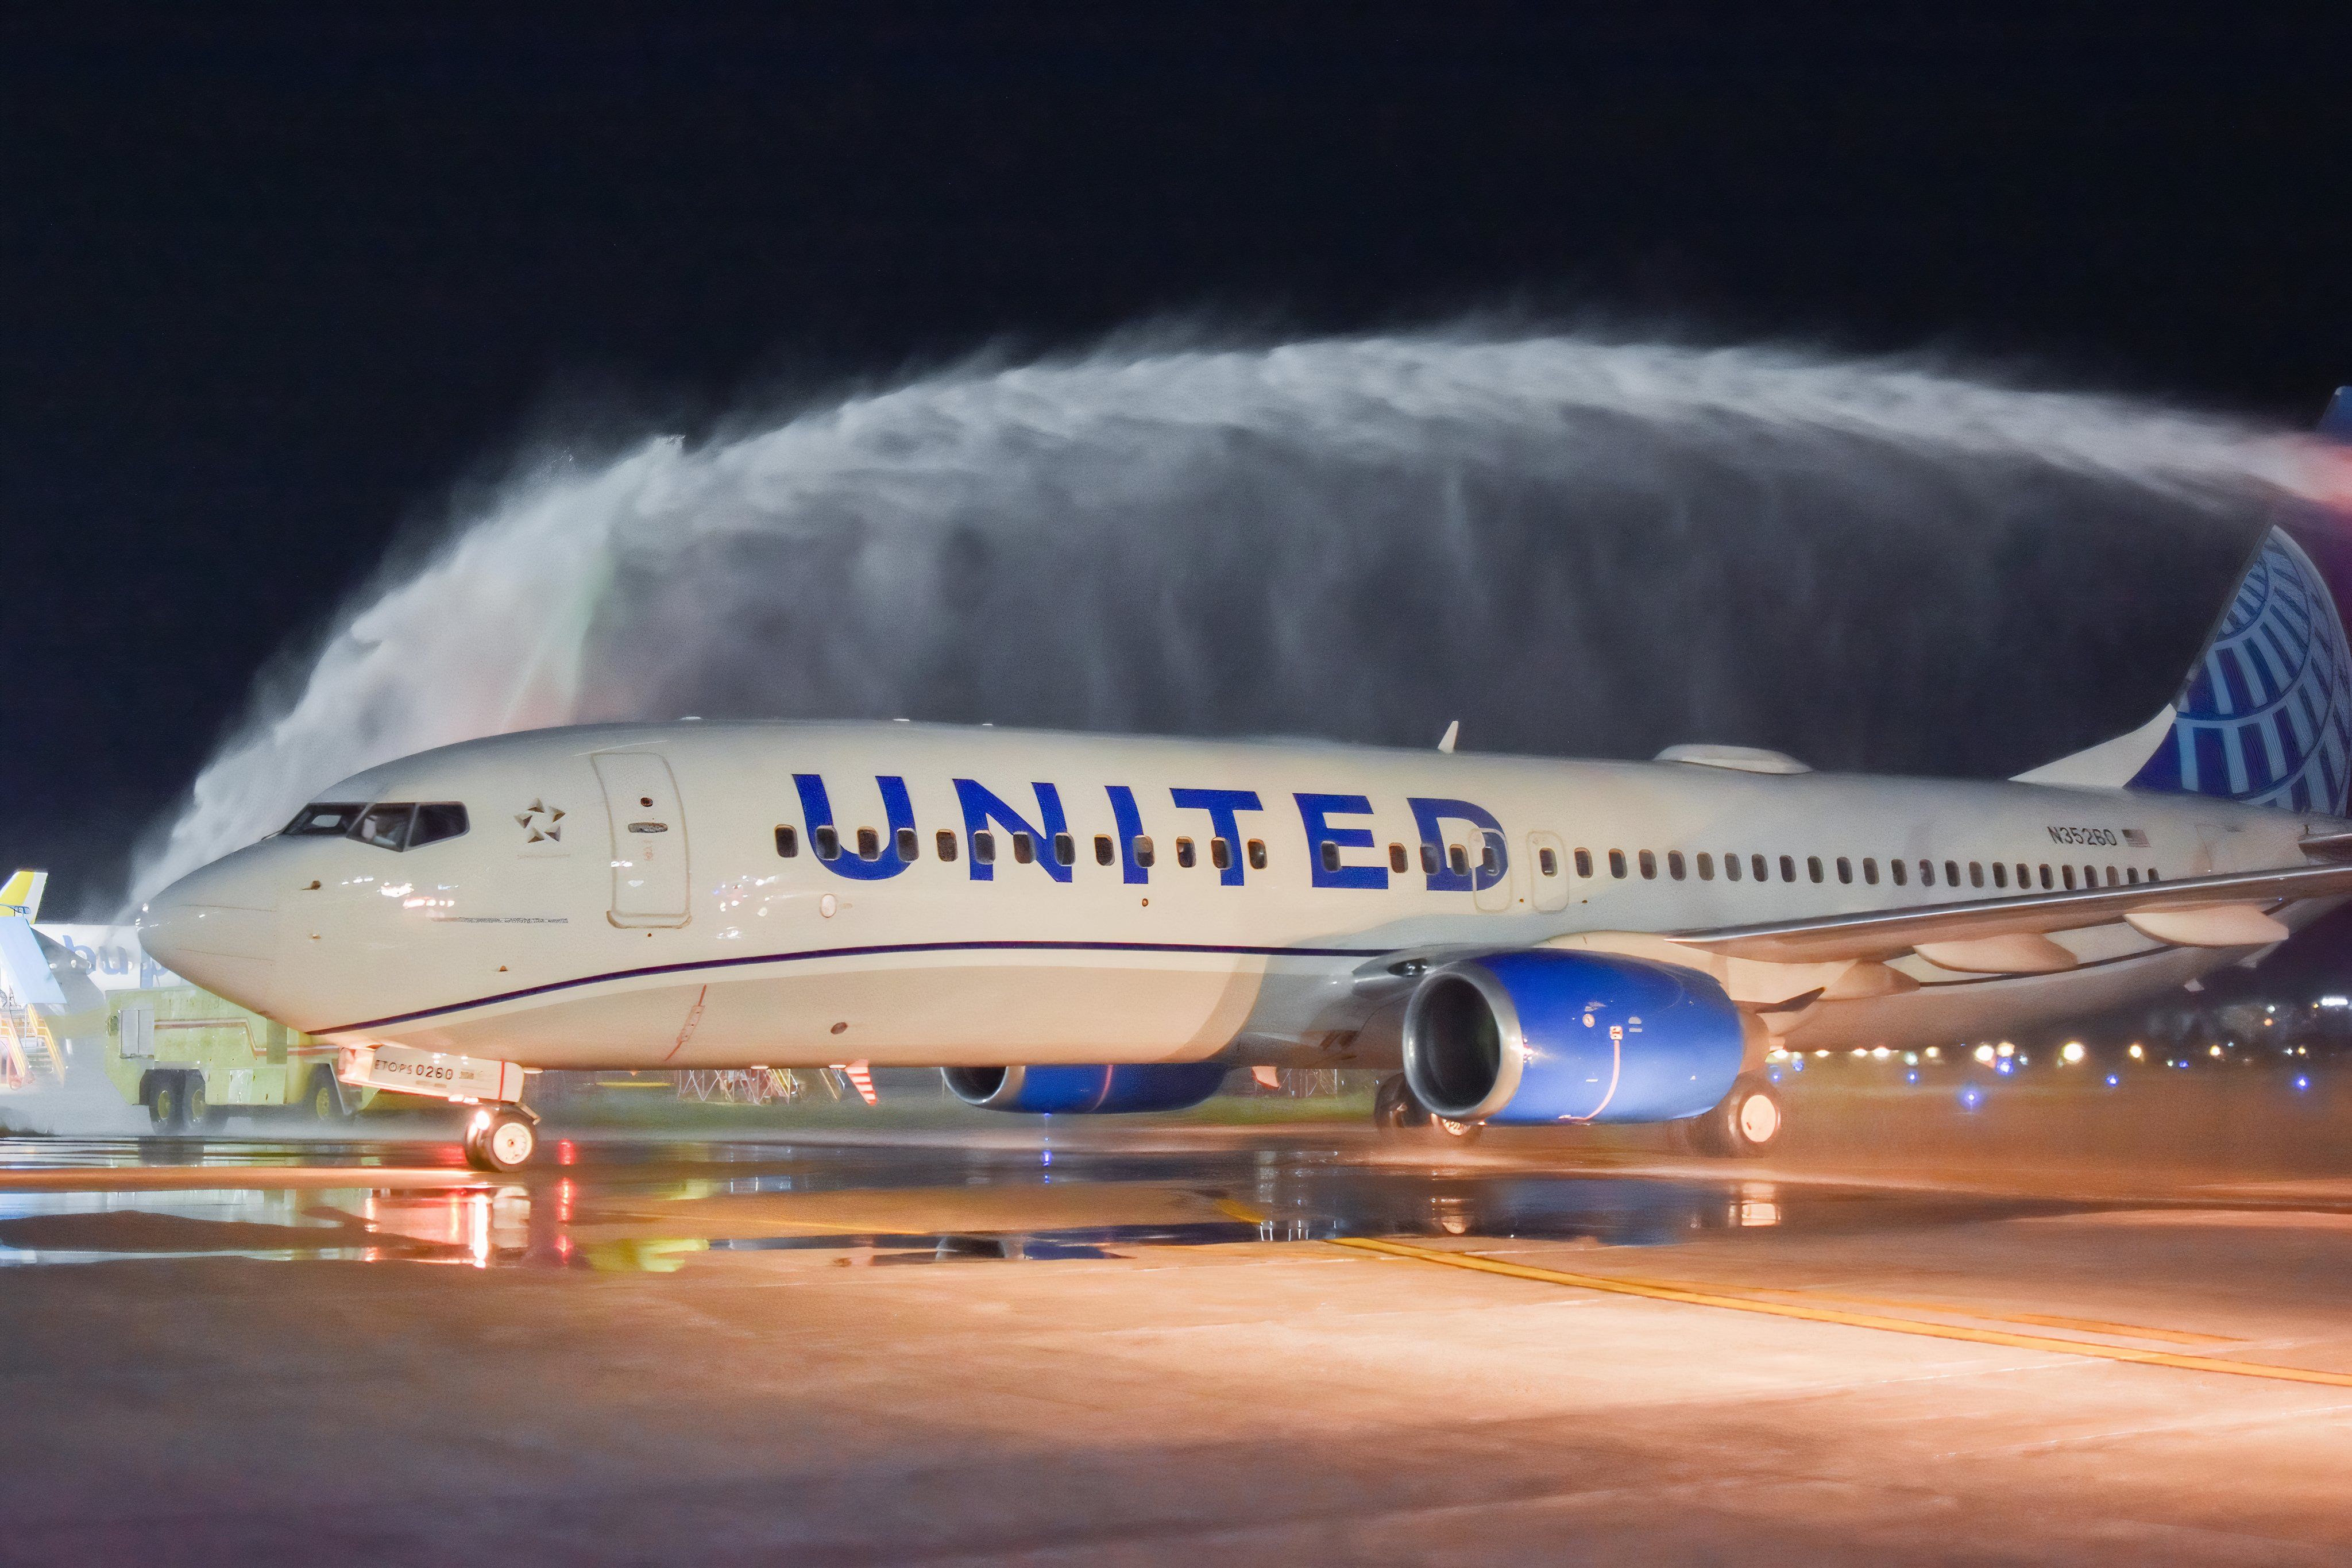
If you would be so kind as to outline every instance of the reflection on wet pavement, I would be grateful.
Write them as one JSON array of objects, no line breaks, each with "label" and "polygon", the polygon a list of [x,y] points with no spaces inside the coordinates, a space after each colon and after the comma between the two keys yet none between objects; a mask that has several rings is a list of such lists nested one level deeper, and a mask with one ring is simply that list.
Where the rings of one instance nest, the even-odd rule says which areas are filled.
[{"label": "reflection on wet pavement", "polygon": [[[1579,1240],[1603,1247],[1665,1247],[1700,1233],[1763,1229],[1863,1231],[2082,1211],[2084,1204],[1788,1184],[1745,1175],[1598,1173],[1504,1163],[1433,1169],[1311,1144],[1231,1145],[1148,1152],[886,1143],[607,1142],[558,1144],[556,1163],[510,1178],[488,1179],[448,1168],[454,1152],[436,1145],[123,1140],[0,1140],[0,1266],[199,1255],[296,1261],[399,1261],[606,1270],[670,1270],[704,1253],[765,1251],[830,1254],[843,1266],[1108,1258],[1132,1248],[1365,1237]],[[184,1166],[185,1182],[140,1190],[6,1190],[61,1172],[160,1173],[155,1165]]]}]

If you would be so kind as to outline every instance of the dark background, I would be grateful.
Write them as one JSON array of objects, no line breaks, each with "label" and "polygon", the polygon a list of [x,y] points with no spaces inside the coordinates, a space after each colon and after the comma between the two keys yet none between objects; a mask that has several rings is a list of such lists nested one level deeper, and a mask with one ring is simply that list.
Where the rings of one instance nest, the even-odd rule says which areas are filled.
[{"label": "dark background", "polygon": [[1421,322],[1496,306],[1870,351],[1930,348],[2301,426],[2352,368],[2345,32],[2319,10],[2208,26],[2147,9],[1878,7],[1789,16],[1601,6],[1449,5],[1291,7],[961,5],[569,13],[547,22],[433,10],[277,17],[248,12],[0,22],[0,584],[6,590],[5,860],[53,867],[59,910],[118,885],[129,837],[171,809],[267,659],[364,581],[395,532],[566,410],[643,406],[674,425],[784,387],[887,375],[995,343],[1047,350],[1155,317],[1316,332]]}]

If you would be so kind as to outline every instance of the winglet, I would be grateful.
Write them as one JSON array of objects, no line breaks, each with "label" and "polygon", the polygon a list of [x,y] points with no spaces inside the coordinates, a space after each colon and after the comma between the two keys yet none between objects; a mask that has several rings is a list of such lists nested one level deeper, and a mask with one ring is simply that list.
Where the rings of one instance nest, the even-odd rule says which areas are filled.
[{"label": "winglet", "polygon": [[1455,751],[1460,727],[1459,719],[1450,721],[1436,748],[1442,753],[1451,754]]}]

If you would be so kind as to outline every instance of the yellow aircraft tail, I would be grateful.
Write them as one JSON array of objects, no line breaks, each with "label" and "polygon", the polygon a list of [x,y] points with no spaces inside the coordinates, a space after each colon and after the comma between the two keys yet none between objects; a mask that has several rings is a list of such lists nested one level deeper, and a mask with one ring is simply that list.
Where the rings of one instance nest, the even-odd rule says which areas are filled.
[{"label": "yellow aircraft tail", "polygon": [[0,889],[0,913],[19,914],[29,922],[37,919],[48,875],[45,870],[19,869]]}]

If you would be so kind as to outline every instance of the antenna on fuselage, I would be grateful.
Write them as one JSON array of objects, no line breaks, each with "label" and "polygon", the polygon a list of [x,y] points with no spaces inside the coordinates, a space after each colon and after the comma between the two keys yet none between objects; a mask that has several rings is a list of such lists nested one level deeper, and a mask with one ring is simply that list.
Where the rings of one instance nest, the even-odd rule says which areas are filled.
[{"label": "antenna on fuselage", "polygon": [[1455,751],[1460,727],[1459,719],[1450,721],[1436,748],[1442,753],[1451,754]]}]

